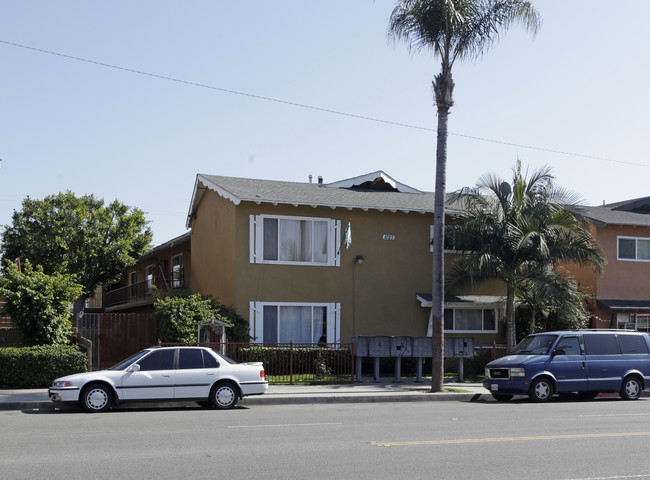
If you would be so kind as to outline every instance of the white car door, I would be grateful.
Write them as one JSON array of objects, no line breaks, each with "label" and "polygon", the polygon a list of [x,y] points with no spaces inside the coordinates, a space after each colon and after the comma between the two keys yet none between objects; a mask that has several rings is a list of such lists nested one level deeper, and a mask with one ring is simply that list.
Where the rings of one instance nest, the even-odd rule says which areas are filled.
[{"label": "white car door", "polygon": [[174,398],[179,399],[204,399],[208,397],[210,388],[216,379],[219,369],[211,367],[216,367],[216,360],[210,355],[202,349],[196,348],[180,348],[179,353],[178,368],[176,371],[176,377]]},{"label": "white car door", "polygon": [[118,386],[121,392],[120,398],[127,400],[170,399],[174,398],[175,369],[173,368],[176,349],[162,349],[158,350],[154,350],[148,355],[138,361],[139,369],[129,369],[125,373],[122,379],[121,386]]}]

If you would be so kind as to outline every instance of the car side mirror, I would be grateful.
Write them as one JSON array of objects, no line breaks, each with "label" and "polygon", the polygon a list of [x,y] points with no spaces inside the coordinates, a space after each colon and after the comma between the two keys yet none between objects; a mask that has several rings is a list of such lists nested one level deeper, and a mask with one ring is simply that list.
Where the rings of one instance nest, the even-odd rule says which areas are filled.
[{"label": "car side mirror", "polygon": [[136,372],[140,371],[140,365],[136,363],[129,367],[128,371],[132,372]]},{"label": "car side mirror", "polygon": [[559,347],[555,349],[552,354],[553,356],[558,355],[566,355],[566,352],[564,347]]}]

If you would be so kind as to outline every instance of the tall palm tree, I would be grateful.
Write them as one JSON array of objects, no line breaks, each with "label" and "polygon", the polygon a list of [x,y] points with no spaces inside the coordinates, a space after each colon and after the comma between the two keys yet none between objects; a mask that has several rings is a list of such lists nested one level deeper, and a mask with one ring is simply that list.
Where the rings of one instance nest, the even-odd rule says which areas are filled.
[{"label": "tall palm tree", "polygon": [[444,335],[443,322],[444,266],[443,255],[444,233],[444,208],[446,181],[448,122],[449,111],[453,104],[454,82],[452,76],[452,68],[456,60],[470,60],[480,58],[501,34],[514,24],[519,24],[534,33],[541,24],[541,18],[530,2],[521,0],[399,0],[391,15],[388,32],[390,38],[406,41],[410,51],[431,50],[441,61],[441,70],[432,82],[438,117],[434,209],[432,304],[433,347],[432,364],[432,391],[442,391],[444,375]]},{"label": "tall palm tree", "polygon": [[458,203],[463,212],[459,224],[452,227],[457,244],[455,248],[464,252],[449,270],[447,276],[447,291],[461,292],[483,282],[496,279],[505,283],[507,292],[506,303],[507,341],[511,346],[517,342],[514,318],[515,297],[517,292],[545,291],[554,298],[562,298],[558,291],[564,289],[564,298],[571,298],[569,289],[573,287],[558,269],[565,264],[590,265],[598,269],[605,263],[604,256],[593,240],[589,221],[581,212],[578,197],[569,191],[556,187],[549,166],[535,171],[528,177],[522,175],[519,160],[514,168],[512,183],[507,182],[491,174],[482,175],[475,188],[466,188],[450,196],[452,201]]}]

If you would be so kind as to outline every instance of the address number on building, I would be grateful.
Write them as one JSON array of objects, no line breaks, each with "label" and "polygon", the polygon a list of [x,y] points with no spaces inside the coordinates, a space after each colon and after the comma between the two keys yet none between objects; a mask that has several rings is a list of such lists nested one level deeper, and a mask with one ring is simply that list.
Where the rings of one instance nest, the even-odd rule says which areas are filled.
[{"label": "address number on building", "polygon": [[391,234],[383,234],[382,237],[383,240],[387,240],[391,241],[395,240],[395,235]]}]

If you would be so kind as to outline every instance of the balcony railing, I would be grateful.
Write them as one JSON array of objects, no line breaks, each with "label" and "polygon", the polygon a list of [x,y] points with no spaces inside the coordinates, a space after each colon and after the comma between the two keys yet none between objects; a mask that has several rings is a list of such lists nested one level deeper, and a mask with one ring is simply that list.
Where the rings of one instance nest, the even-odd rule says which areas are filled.
[{"label": "balcony railing", "polygon": [[177,270],[169,273],[167,276],[158,275],[152,280],[148,280],[111,290],[105,293],[103,305],[105,308],[153,299],[155,290],[160,290],[164,292],[170,289],[177,289],[185,287],[183,270]]}]

